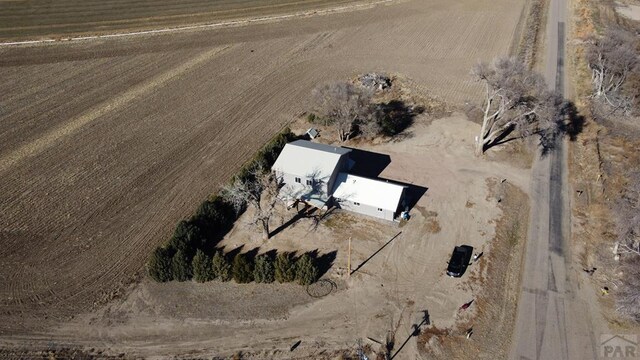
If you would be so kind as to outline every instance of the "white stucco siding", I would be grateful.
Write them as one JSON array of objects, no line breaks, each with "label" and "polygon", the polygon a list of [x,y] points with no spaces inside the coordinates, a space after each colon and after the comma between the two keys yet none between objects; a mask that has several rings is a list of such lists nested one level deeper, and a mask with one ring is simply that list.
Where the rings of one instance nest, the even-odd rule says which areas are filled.
[{"label": "white stucco siding", "polygon": [[349,210],[379,217],[381,217],[374,214],[385,213],[389,213],[394,214],[398,208],[403,196],[405,187],[404,186],[380,180],[375,180],[356,176],[345,173],[339,173],[335,182],[333,194],[337,201],[345,203],[343,208],[349,207]]},{"label": "white stucco siding", "polygon": [[366,204],[358,203],[358,205],[353,201],[340,199],[339,202],[336,198],[336,202],[339,208],[349,211],[365,215],[382,219],[390,221],[394,220],[395,211],[379,208],[374,207]]}]

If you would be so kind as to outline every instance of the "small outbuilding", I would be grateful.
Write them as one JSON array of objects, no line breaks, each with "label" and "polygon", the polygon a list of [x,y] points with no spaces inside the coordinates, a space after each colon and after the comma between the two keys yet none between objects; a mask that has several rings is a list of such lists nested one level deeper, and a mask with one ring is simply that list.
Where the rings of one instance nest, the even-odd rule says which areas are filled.
[{"label": "small outbuilding", "polygon": [[309,137],[312,140],[319,136],[319,132],[317,129],[313,128],[309,128],[306,133]]}]

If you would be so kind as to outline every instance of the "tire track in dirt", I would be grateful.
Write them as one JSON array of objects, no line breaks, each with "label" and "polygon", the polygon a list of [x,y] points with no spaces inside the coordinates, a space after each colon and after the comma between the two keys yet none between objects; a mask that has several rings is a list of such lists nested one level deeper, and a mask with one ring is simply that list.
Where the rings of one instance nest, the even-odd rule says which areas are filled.
[{"label": "tire track in dirt", "polygon": [[67,122],[45,134],[41,137],[5,155],[0,158],[0,173],[7,171],[10,167],[25,159],[36,155],[44,151],[55,144],[62,137],[71,135],[79,129],[104,115],[130,103],[134,99],[159,87],[194,67],[212,58],[229,47],[217,48],[207,51],[175,68],[152,79],[136,86],[108,101],[90,110],[84,114]]}]

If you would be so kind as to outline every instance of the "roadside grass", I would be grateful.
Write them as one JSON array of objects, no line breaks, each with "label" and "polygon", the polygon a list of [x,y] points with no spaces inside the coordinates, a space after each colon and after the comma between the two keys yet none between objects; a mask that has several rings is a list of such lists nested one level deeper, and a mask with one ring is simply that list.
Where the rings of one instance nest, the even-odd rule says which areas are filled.
[{"label": "roadside grass", "polygon": [[628,168],[640,165],[640,156],[637,151],[640,146],[640,130],[622,122],[604,121],[597,122],[591,112],[591,101],[590,96],[592,92],[591,74],[584,55],[588,38],[602,32],[610,24],[624,24],[627,20],[623,19],[615,12],[612,1],[574,0],[573,7],[572,40],[567,43],[571,46],[569,62],[575,101],[578,111],[585,116],[584,130],[580,133],[575,141],[570,143],[569,170],[571,186],[572,222],[572,234],[571,243],[576,261],[584,268],[596,267],[598,271],[591,277],[589,283],[595,293],[600,288],[606,286],[612,289],[611,296],[599,297],[600,310],[613,330],[628,331],[632,325],[621,320],[615,310],[615,295],[618,284],[617,275],[620,262],[615,261],[612,250],[615,242],[615,226],[612,204],[623,192],[625,185],[624,177]]},{"label": "roadside grass", "polygon": [[485,155],[490,161],[504,162],[518,168],[529,169],[532,167],[536,149],[537,150],[535,139],[531,138],[526,138],[513,141],[506,144],[500,145],[488,150]]},{"label": "roadside grass", "polygon": [[507,241],[510,246],[515,247],[518,243],[520,239],[520,230],[521,226],[520,219],[516,217],[512,218],[510,223],[507,228],[506,237]]}]

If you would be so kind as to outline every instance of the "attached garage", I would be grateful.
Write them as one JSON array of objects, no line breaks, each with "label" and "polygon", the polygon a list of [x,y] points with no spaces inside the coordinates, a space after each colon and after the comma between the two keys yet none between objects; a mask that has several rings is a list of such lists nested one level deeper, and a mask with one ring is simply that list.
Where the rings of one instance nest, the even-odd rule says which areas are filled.
[{"label": "attached garage", "polygon": [[342,172],[338,174],[334,186],[333,195],[336,205],[341,208],[350,211],[391,221],[394,220],[405,195],[406,186],[396,184],[382,180],[376,180],[357,176]]}]

